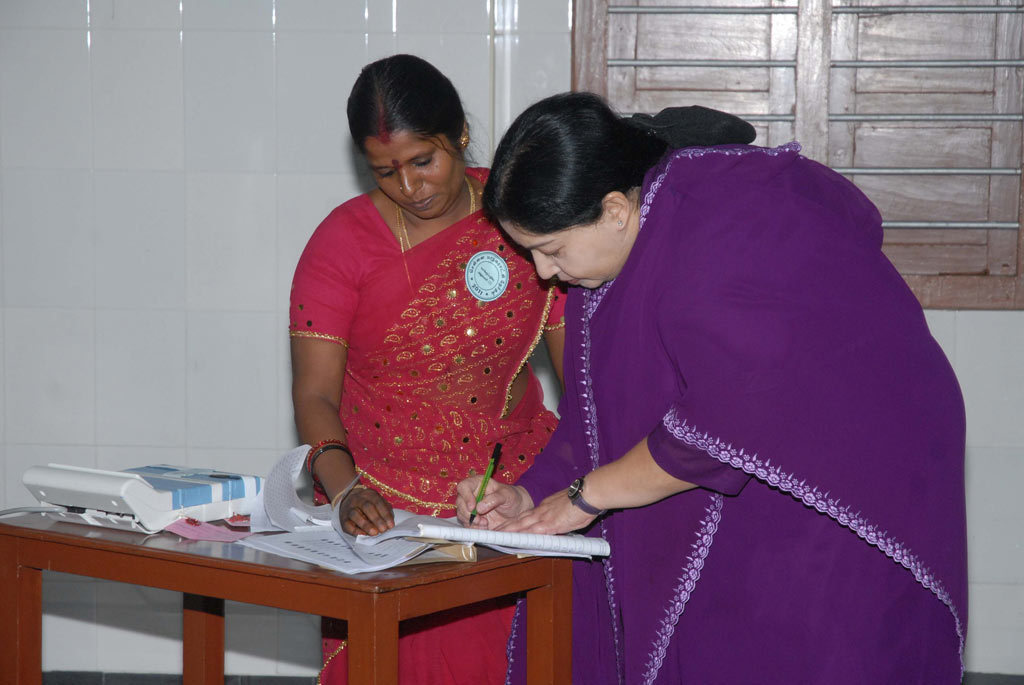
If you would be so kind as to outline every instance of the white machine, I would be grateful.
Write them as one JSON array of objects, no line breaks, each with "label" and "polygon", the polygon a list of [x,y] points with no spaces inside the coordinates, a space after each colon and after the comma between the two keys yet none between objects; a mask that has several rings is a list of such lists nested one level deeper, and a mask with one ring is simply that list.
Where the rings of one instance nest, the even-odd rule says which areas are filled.
[{"label": "white machine", "polygon": [[161,530],[179,518],[193,518],[203,522],[250,514],[263,484],[262,477],[171,465],[157,465],[114,471],[58,464],[30,467],[23,475],[23,483],[42,504],[59,508],[43,515],[65,521],[152,533]]}]

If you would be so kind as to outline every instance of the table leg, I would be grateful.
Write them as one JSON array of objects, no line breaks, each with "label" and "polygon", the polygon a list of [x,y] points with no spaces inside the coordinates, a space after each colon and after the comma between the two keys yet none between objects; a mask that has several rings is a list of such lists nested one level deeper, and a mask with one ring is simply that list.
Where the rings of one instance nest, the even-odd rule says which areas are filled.
[{"label": "table leg", "polygon": [[572,565],[566,560],[552,558],[552,585],[535,588],[526,593],[527,601],[527,683],[548,683],[555,685],[572,682]]},{"label": "table leg", "polygon": [[224,685],[224,600],[186,593],[183,598],[183,685]]},{"label": "table leg", "polygon": [[12,537],[0,536],[0,605],[3,609],[3,616],[0,620],[0,672],[6,682],[13,682],[19,685],[39,685],[42,679],[42,571],[38,569],[20,566],[18,551],[18,541]]},{"label": "table leg", "polygon": [[355,608],[348,620],[348,674],[350,683],[381,685],[395,685],[398,681],[398,602],[395,593],[371,594]]}]

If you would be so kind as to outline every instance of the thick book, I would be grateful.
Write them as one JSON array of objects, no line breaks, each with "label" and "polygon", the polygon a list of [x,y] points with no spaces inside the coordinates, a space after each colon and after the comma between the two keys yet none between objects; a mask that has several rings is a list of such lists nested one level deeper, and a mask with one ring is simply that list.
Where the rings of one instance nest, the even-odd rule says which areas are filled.
[{"label": "thick book", "polygon": [[523,555],[560,556],[590,558],[610,555],[610,547],[605,539],[574,534],[549,535],[545,534],[511,532],[464,527],[455,519],[443,519],[429,516],[413,515],[399,517],[399,513],[396,509],[396,527],[376,536],[358,535],[355,540],[355,546],[375,546],[392,539],[399,538],[413,541],[474,543],[507,553]]},{"label": "thick book", "polygon": [[470,545],[453,544],[437,545],[421,541],[413,541],[402,538],[394,538],[378,546],[355,545],[353,536],[340,535],[329,526],[286,533],[258,534],[239,540],[238,544],[278,555],[303,561],[347,574],[364,573],[383,570],[407,563],[425,563],[435,561],[476,561],[475,548]]},{"label": "thick book", "polygon": [[544,535],[465,528],[455,520],[416,515],[397,508],[394,512],[396,526],[379,536],[353,536],[343,532],[336,516],[329,525],[285,533],[248,536],[237,544],[304,561],[349,574],[379,571],[402,564],[435,561],[475,561],[475,543],[509,554],[590,558],[609,555],[611,549],[605,540],[573,534],[563,535]]}]

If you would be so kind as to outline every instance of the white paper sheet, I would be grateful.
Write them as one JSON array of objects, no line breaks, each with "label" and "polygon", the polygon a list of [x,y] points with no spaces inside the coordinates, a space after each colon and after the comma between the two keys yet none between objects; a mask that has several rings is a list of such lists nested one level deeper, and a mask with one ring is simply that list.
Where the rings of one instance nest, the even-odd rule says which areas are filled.
[{"label": "white paper sheet", "polygon": [[279,530],[292,531],[308,530],[325,527],[329,528],[331,524],[331,506],[327,504],[317,506],[299,499],[296,486],[298,477],[302,471],[309,446],[304,444],[285,454],[276,462],[265,480],[264,487],[259,494],[250,519],[250,531],[255,532],[275,531]]},{"label": "white paper sheet", "polygon": [[[314,529],[271,535],[252,536],[238,542],[243,545],[278,555],[297,559],[349,574],[381,570],[392,567],[415,557],[431,549],[433,544],[398,537],[383,541],[374,546],[354,544],[355,537],[341,531],[339,523],[328,527],[318,526]],[[395,509],[396,523],[411,515]]]}]

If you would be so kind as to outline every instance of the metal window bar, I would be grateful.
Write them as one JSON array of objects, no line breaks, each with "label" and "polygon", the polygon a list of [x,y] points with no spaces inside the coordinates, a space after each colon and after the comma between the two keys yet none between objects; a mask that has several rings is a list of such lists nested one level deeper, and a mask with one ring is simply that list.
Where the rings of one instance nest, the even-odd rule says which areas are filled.
[{"label": "metal window bar", "polygon": [[607,66],[612,67],[757,67],[796,68],[796,60],[722,60],[700,59],[654,59],[632,58],[613,58],[607,60]]},{"label": "metal window bar", "polygon": [[611,5],[607,8],[609,14],[797,14],[797,7],[746,7],[684,6],[631,6]]},{"label": "metal window bar", "polygon": [[[1024,59],[993,59],[988,60],[840,60],[831,62],[832,68],[965,68],[1024,67]],[[613,58],[606,61],[607,66],[612,67],[749,67],[796,68],[796,60],[736,60]]]},{"label": "metal window bar", "polygon": [[[860,6],[859,7],[841,6],[833,6],[831,10],[833,14],[886,14],[931,13],[979,14],[986,13],[1024,13],[1024,6],[979,5],[975,6],[930,5],[910,6]],[[608,7],[608,14],[796,14],[798,10],[794,7],[727,7],[705,6],[630,6],[612,5]]]},{"label": "metal window bar", "polygon": [[881,175],[984,175],[988,176],[1003,175],[1021,175],[1021,168],[982,168],[978,167],[956,168],[909,167],[837,167],[833,169],[842,174]]},{"label": "metal window bar", "polygon": [[941,221],[882,221],[882,227],[893,229],[933,229],[984,230],[1018,230],[1019,226],[1016,222],[979,222],[965,221],[961,222]]},{"label": "metal window bar", "polygon": [[1024,66],[1024,60],[1018,59],[993,59],[989,60],[836,60],[831,62],[832,68],[967,68],[990,67],[1019,67]]},{"label": "metal window bar", "polygon": [[[897,14],[920,13],[980,14],[989,13],[1024,13],[1024,6],[979,5],[975,6],[921,5],[917,6],[882,6],[864,7],[832,6],[832,14]],[[796,7],[637,6],[612,6],[607,9],[610,14],[797,14]],[[880,61],[848,60],[834,61],[830,65],[839,68],[935,68],[1012,67],[1024,66],[1024,60],[936,60]],[[829,114],[828,121],[1024,121],[1024,113],[930,114]],[[674,60],[612,59],[607,62],[609,67],[643,66],[652,67],[763,67],[784,68],[797,66],[795,61],[779,60]],[[923,175],[1021,175],[1021,169],[1007,168],[890,168],[834,168],[840,174]],[[906,229],[1020,230],[1016,222],[883,221],[882,228]],[[767,122],[796,120],[792,114],[740,114],[744,120]]]},{"label": "metal window bar", "polygon": [[839,7],[833,6],[833,14],[923,14],[927,13],[942,14],[1013,14],[1024,12],[1024,6],[1015,5],[880,5],[876,7]]},{"label": "metal window bar", "polygon": [[833,6],[831,10],[833,14],[891,14],[924,13],[975,14],[994,13],[1019,13],[1024,12],[1024,6],[996,5],[961,6],[945,5],[927,5],[911,6],[889,5],[872,7],[868,6]]},{"label": "metal window bar", "polygon": [[[828,114],[829,121],[844,122],[931,122],[954,121],[977,121],[982,122],[991,121],[1024,122],[1024,114],[1012,113],[941,114],[913,113],[885,114],[877,113],[875,114]],[[735,115],[749,122],[790,122],[795,121],[795,114],[786,114],[757,113],[759,114],[737,114]],[[625,117],[637,112],[619,112]]]},{"label": "metal window bar", "polygon": [[795,115],[791,114],[747,114],[743,115],[735,115],[749,122],[791,122],[795,121]]},{"label": "metal window bar", "polygon": [[916,113],[901,114],[828,114],[829,121],[905,121],[909,122],[922,121],[926,122],[939,121],[1024,121],[1024,114],[1020,113],[935,114]]}]

